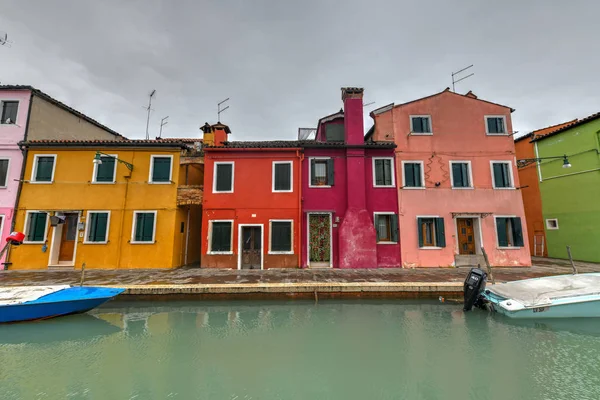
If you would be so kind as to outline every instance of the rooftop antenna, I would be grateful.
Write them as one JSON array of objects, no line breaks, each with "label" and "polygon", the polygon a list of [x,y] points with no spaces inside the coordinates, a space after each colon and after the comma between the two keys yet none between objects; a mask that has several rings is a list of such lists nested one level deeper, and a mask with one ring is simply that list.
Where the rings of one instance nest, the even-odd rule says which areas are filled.
[{"label": "rooftop antenna", "polygon": [[147,117],[146,136],[146,140],[149,140],[149,122],[150,114],[152,110],[151,107],[152,99],[156,92],[156,90],[152,90],[150,94],[149,95],[149,101],[147,109]]},{"label": "rooftop antenna", "polygon": [[6,32],[0,31],[0,46],[2,46],[11,47],[11,43],[13,43],[13,42],[8,40],[8,37]]},{"label": "rooftop antenna", "polygon": [[168,123],[167,118],[168,120],[169,116],[167,116],[163,118],[162,117],[160,125],[159,138],[163,137],[162,136],[162,130],[163,126],[167,125]]},{"label": "rooftop antenna", "polygon": [[363,105],[363,107],[366,107],[370,105],[375,104],[375,101],[371,102],[370,102]]},{"label": "rooftop antenna", "polygon": [[226,108],[221,108],[221,105],[230,100],[229,99],[229,98],[226,99],[218,103],[218,121],[220,124],[220,117],[221,113],[228,109],[230,107],[228,106],[224,107]]},{"label": "rooftop antenna", "polygon": [[474,75],[474,73],[472,73],[459,79],[455,80],[455,76],[456,76],[470,68],[474,66],[472,65],[469,66],[458,71],[452,73],[452,91],[455,92],[455,83],[457,83],[470,77]]}]

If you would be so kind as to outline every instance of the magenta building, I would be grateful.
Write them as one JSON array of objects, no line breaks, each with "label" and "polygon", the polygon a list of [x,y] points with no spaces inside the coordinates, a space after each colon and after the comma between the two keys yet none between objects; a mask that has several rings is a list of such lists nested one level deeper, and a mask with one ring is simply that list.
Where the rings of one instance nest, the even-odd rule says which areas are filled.
[{"label": "magenta building", "polygon": [[396,145],[392,142],[365,141],[363,115],[363,88],[342,88],[343,110],[319,119],[315,140],[303,141],[304,156],[302,167],[302,266],[316,268],[376,268],[401,266],[398,224],[398,194],[394,150]]}]

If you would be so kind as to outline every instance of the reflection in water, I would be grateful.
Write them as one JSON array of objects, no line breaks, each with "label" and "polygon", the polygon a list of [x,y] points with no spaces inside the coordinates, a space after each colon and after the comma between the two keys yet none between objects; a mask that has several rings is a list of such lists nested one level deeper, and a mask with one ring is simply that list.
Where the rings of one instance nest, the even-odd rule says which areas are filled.
[{"label": "reflection in water", "polygon": [[255,399],[487,399],[600,398],[600,340],[600,321],[551,321],[541,324],[514,321],[481,312],[462,313],[460,306],[410,301],[321,301],[318,305],[308,302],[169,302],[109,303],[91,313],[35,323],[0,326],[0,399],[110,398]]}]

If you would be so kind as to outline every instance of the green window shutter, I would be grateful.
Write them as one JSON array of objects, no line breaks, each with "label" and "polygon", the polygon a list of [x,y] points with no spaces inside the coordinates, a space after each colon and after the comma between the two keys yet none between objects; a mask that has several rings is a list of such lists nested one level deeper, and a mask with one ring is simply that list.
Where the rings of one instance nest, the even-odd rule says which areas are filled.
[{"label": "green window shutter", "polygon": [[513,217],[515,218],[511,218],[511,222],[514,242],[514,246],[519,247],[524,247],[523,238],[521,220],[519,217]]},{"label": "green window shutter", "polygon": [[211,251],[231,251],[231,222],[213,222],[212,225],[211,248]]},{"label": "green window shutter", "polygon": [[98,213],[92,213],[90,214],[88,219],[89,219],[87,223],[89,224],[87,240],[91,242],[97,241],[96,240],[96,230]]},{"label": "green window shutter", "polygon": [[469,164],[465,163],[460,165],[462,165],[462,179],[464,186],[465,187],[469,187],[473,184],[470,182],[469,175]]},{"label": "green window shutter", "polygon": [[6,160],[0,160],[0,186],[6,186],[7,184],[7,177],[9,160],[4,159]]},{"label": "green window shutter", "polygon": [[312,159],[310,161],[310,172],[311,180],[310,184],[312,185],[316,185],[317,183],[315,173],[315,166],[316,160]]},{"label": "green window shutter", "polygon": [[412,118],[412,122],[413,132],[416,133],[421,133],[423,132],[422,119],[419,117],[414,117]]},{"label": "green window shutter", "polygon": [[379,215],[374,215],[374,226],[376,234],[376,240],[378,243],[381,239],[381,237],[379,233]]},{"label": "green window shutter", "polygon": [[423,218],[417,218],[418,237],[418,241],[419,247],[423,247],[424,243],[423,232],[422,226],[423,228]]},{"label": "green window shutter", "polygon": [[504,184],[503,173],[502,168],[503,164],[495,163],[493,166],[494,186],[497,187],[505,187]]},{"label": "green window shutter", "polygon": [[170,182],[171,166],[171,157],[153,157],[153,161],[152,182]]},{"label": "green window shutter", "polygon": [[111,157],[101,157],[102,164],[97,166],[96,175],[96,182],[113,182],[114,178],[115,159]]},{"label": "green window shutter", "polygon": [[501,247],[507,247],[508,245],[507,229],[506,228],[507,222],[507,218],[496,218],[497,235],[498,239],[498,246]]},{"label": "green window shutter", "polygon": [[107,233],[108,213],[96,213],[95,237],[95,241],[106,241],[107,239],[106,235]]},{"label": "green window shutter", "polygon": [[288,252],[292,250],[292,242],[291,222],[277,221],[279,222],[271,222],[271,251],[288,251]]},{"label": "green window shutter", "polygon": [[136,218],[135,241],[142,242],[151,242],[153,238],[154,224],[154,213],[137,213]]},{"label": "green window shutter", "polygon": [[413,163],[413,180],[415,184],[415,187],[422,187],[423,185],[422,181],[421,180],[421,164],[419,164],[415,163],[414,165]]},{"label": "green window shutter", "polygon": [[453,177],[454,187],[463,187],[462,176],[461,168],[461,164],[456,163],[452,163],[452,171]]},{"label": "green window shutter", "polygon": [[492,118],[487,118],[486,120],[489,134],[490,133],[496,133],[495,120]]},{"label": "green window shutter", "polygon": [[233,165],[231,164],[217,164],[216,167],[217,180],[216,185],[216,192],[225,192],[232,191],[232,187],[233,181],[232,183]]},{"label": "green window shutter", "polygon": [[510,168],[509,164],[503,163],[502,165],[501,163],[503,176],[504,187],[511,187],[510,173],[509,168]]},{"label": "green window shutter", "polygon": [[392,176],[393,172],[392,169],[392,161],[390,160],[383,160],[383,165],[384,181],[384,185],[392,185]]},{"label": "green window shutter", "polygon": [[41,156],[37,158],[37,166],[36,170],[35,181],[42,182],[52,182],[52,174],[54,163],[54,157]]},{"label": "green window shutter", "polygon": [[325,126],[325,134],[327,142],[344,142],[345,138],[344,124],[329,124]]},{"label": "green window shutter", "polygon": [[375,174],[375,184],[378,185],[384,185],[385,180],[384,179],[385,174],[384,169],[384,160],[380,159],[376,159],[374,162]]},{"label": "green window shutter", "polygon": [[414,176],[415,176],[414,172],[414,168],[415,164],[411,163],[405,163],[404,166],[405,186],[406,187],[414,187],[415,185],[415,181]]},{"label": "green window shutter", "polygon": [[398,243],[399,241],[399,234],[398,219],[398,215],[394,214],[395,215],[391,215],[391,238],[392,242],[394,242]]},{"label": "green window shutter", "polygon": [[275,190],[291,190],[291,164],[285,163],[287,164],[275,164]]},{"label": "green window shutter", "polygon": [[334,169],[334,160],[334,158],[327,159],[327,183],[330,187],[334,185],[334,178],[335,174]]},{"label": "green window shutter", "polygon": [[445,234],[444,219],[442,218],[435,218],[436,242],[436,246],[439,247],[446,247]]},{"label": "green window shutter", "polygon": [[28,241],[35,241],[39,242],[45,240],[45,233],[47,222],[47,213],[30,213],[29,218],[30,218],[28,231],[27,238]]}]

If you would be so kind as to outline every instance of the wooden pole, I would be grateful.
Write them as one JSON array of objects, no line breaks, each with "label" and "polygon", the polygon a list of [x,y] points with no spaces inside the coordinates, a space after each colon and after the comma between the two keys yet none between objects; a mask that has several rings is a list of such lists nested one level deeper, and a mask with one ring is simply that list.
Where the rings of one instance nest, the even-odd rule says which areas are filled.
[{"label": "wooden pole", "polygon": [[85,268],[86,264],[85,261],[82,265],[81,278],[80,283],[80,287],[82,287],[84,282],[85,276]]},{"label": "wooden pole", "polygon": [[489,262],[489,260],[486,252],[483,246],[481,248],[486,265],[488,273],[489,276],[492,283],[492,284],[496,284],[495,279],[493,275],[492,268]]},{"label": "wooden pole", "polygon": [[571,249],[569,245],[566,246],[566,247],[571,265],[573,270],[573,274],[578,274],[578,271],[574,263],[571,252]]}]

